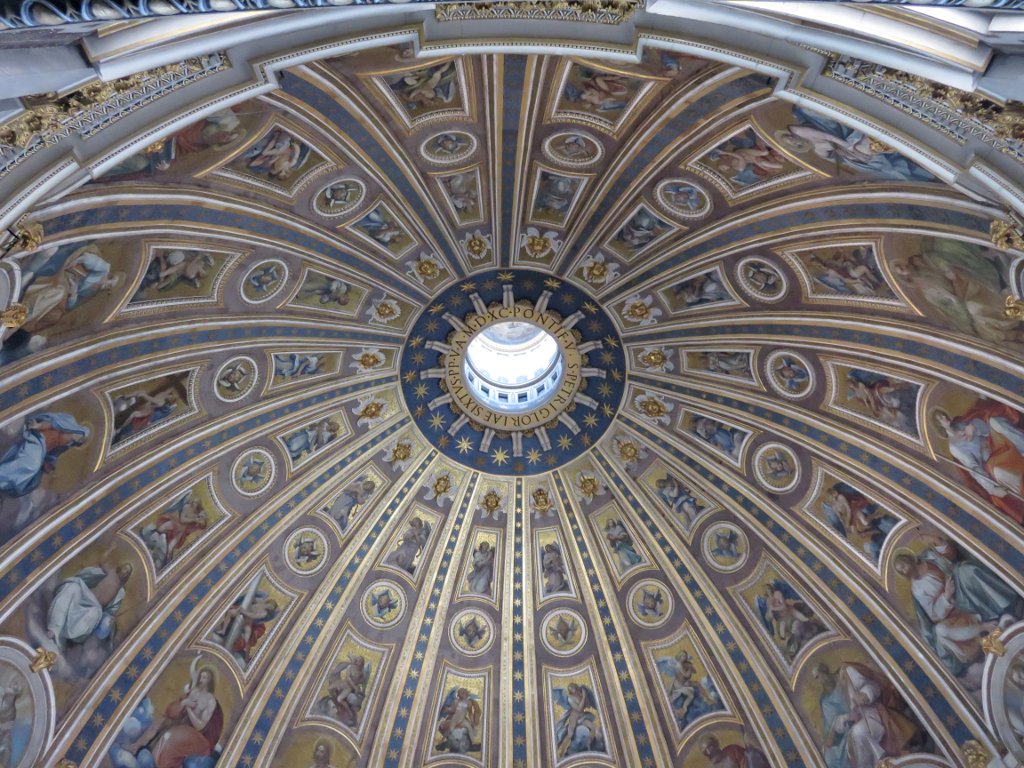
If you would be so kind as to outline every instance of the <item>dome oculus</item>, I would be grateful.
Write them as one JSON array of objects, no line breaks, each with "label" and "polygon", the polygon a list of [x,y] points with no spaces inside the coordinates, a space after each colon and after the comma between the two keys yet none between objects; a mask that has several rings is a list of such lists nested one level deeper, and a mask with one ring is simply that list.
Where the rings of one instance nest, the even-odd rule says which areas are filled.
[{"label": "dome oculus", "polygon": [[503,321],[482,330],[467,344],[463,365],[463,374],[469,389],[486,404],[500,411],[517,412],[539,406],[551,398],[564,370],[564,359],[556,338],[542,328],[529,323],[517,321]]},{"label": "dome oculus", "polygon": [[525,474],[550,470],[578,456],[606,430],[618,408],[624,388],[625,360],[612,321],[588,295],[554,277],[526,270],[486,272],[447,289],[427,308],[415,324],[402,359],[402,391],[421,430],[435,446],[462,464],[500,474]]}]

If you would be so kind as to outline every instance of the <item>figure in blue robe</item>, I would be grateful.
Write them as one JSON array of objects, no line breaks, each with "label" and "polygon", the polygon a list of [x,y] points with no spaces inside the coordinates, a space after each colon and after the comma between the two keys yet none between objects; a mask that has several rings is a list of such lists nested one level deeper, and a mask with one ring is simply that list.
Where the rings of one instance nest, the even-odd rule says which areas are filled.
[{"label": "figure in blue robe", "polygon": [[78,423],[71,414],[57,412],[53,413],[40,413],[25,419],[20,440],[9,448],[0,459],[0,494],[10,497],[21,497],[34,491],[40,484],[44,473],[55,471],[57,458],[69,448],[83,445],[90,435],[89,428]]},{"label": "figure in blue robe", "polygon": [[800,107],[795,107],[793,113],[799,124],[789,126],[789,132],[797,141],[801,139],[811,143],[816,154],[824,159],[856,169],[867,175],[882,179],[905,182],[910,181],[932,182],[937,181],[935,176],[912,161],[893,150],[874,151],[870,149],[869,137],[861,130],[849,127],[827,117],[810,112]]}]

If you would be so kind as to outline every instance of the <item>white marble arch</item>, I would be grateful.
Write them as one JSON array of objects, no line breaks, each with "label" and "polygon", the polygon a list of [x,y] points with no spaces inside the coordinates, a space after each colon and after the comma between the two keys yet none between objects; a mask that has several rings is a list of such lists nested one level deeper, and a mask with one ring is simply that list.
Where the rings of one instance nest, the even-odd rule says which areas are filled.
[{"label": "white marble arch", "polygon": [[1024,620],[1005,629],[999,638],[1005,649],[1004,654],[989,653],[983,672],[982,687],[982,699],[985,722],[1008,751],[1001,761],[993,762],[1000,768],[1018,768],[1024,765]]},{"label": "white marble arch", "polygon": [[43,764],[43,751],[53,738],[56,710],[53,686],[49,671],[33,672],[30,664],[36,653],[28,644],[14,637],[0,636],[0,692],[7,693],[16,683],[21,689],[15,700],[15,718],[12,723],[3,725],[9,727],[17,758],[9,764],[10,768],[27,768]]}]

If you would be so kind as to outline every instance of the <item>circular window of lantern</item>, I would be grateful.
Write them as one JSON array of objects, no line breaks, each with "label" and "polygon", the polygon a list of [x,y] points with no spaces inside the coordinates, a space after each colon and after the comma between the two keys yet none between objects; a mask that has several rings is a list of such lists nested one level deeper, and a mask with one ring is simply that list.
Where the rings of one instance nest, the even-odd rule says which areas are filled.
[{"label": "circular window of lantern", "polygon": [[480,424],[501,430],[523,430],[542,425],[553,420],[572,403],[581,383],[581,358],[575,336],[553,313],[539,312],[531,302],[520,302],[509,306],[498,304],[468,318],[462,328],[457,328],[448,341],[452,351],[445,357],[448,391],[461,411]]},{"label": "circular window of lantern", "polygon": [[546,330],[531,323],[516,321],[503,321],[490,326],[476,334],[466,347],[463,370],[468,387],[477,398],[492,408],[511,413],[520,412],[543,404],[553,395],[564,371],[564,358],[557,340]]},{"label": "circular window of lantern", "polygon": [[613,420],[623,396],[625,381],[624,353],[613,322],[590,295],[572,285],[531,270],[493,270],[448,288],[415,322],[402,357],[402,385],[404,397],[419,427],[445,454],[463,464],[501,474],[531,474],[563,465],[593,444]]}]

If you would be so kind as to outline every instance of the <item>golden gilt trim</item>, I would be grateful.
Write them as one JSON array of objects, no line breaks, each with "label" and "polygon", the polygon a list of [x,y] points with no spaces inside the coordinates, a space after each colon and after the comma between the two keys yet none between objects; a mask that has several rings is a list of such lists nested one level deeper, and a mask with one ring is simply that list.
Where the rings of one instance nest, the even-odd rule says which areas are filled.
[{"label": "golden gilt trim", "polygon": [[28,315],[28,311],[26,305],[16,302],[1,311],[0,312],[0,327],[7,329],[18,329],[26,322]]},{"label": "golden gilt trim", "polygon": [[968,740],[961,745],[961,751],[965,764],[967,768],[985,768],[989,765],[992,755],[981,743],[975,740]]},{"label": "golden gilt trim", "polygon": [[202,78],[231,66],[226,54],[215,52],[158,67],[107,82],[95,80],[63,95],[52,92],[21,98],[25,109],[0,126],[0,143],[5,149],[0,155],[0,177],[7,174],[13,167],[38,150],[72,136],[87,138],[100,129],[135,111],[153,100]]},{"label": "golden gilt trim", "polygon": [[1010,319],[1024,320],[1024,300],[1007,295],[1005,303],[1004,316]]},{"label": "golden gilt trim", "polygon": [[644,0],[499,0],[495,1],[483,0],[482,2],[466,3],[438,3],[435,8],[435,19],[442,22],[474,20],[525,20],[564,21],[618,25],[632,17],[636,11],[645,8]]},{"label": "golden gilt trim", "polygon": [[996,656],[1004,656],[1007,651],[1001,637],[1003,633],[1003,628],[997,628],[981,639],[981,646],[983,651],[987,654],[992,654]]},{"label": "golden gilt trim", "polygon": [[1024,250],[1024,223],[1018,215],[1011,211],[1007,211],[1003,218],[992,220],[989,231],[992,244],[997,248],[1001,250],[1017,249]]},{"label": "golden gilt trim", "polygon": [[30,663],[30,669],[34,672],[38,673],[43,671],[52,669],[55,665],[57,660],[58,654],[53,651],[49,651],[41,647],[38,647],[33,658]]},{"label": "golden gilt trim", "polygon": [[26,251],[32,251],[39,247],[44,237],[44,227],[38,222],[22,219],[13,230],[7,230],[14,238],[7,243],[3,251],[5,255],[15,248]]}]

